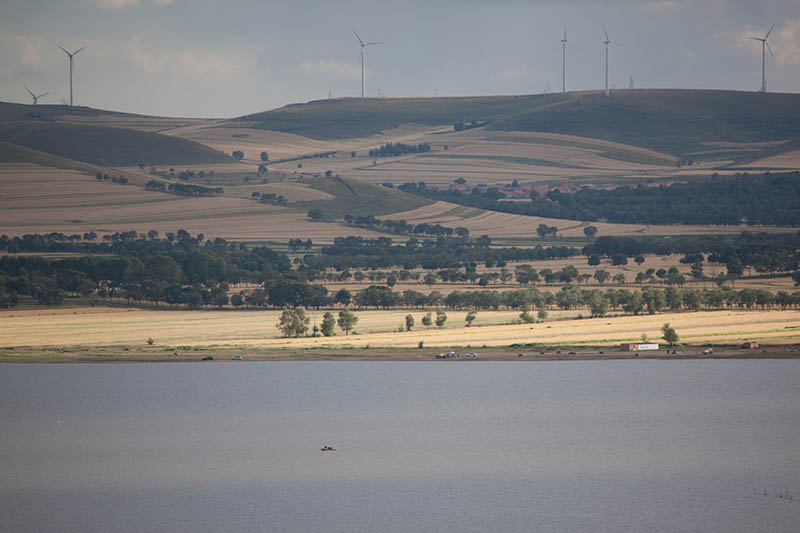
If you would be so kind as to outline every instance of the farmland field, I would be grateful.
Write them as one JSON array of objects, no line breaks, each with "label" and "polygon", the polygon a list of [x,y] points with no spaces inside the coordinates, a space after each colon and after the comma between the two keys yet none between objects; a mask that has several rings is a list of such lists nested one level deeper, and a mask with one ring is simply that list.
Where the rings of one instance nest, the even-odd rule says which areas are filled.
[{"label": "farmland field", "polygon": [[[171,349],[178,346],[236,346],[280,351],[309,348],[344,349],[352,347],[397,348],[416,348],[421,340],[425,347],[506,347],[512,344],[611,346],[620,342],[641,340],[642,333],[655,340],[659,339],[661,325],[668,321],[677,330],[684,344],[736,344],[748,339],[771,344],[790,344],[800,342],[800,311],[755,311],[737,310],[694,312],[572,320],[551,320],[535,324],[517,324],[519,314],[513,311],[479,312],[472,327],[464,327],[465,312],[449,312],[444,329],[426,329],[420,324],[426,310],[356,311],[359,321],[355,328],[356,334],[345,336],[340,332],[333,337],[280,338],[276,325],[281,311],[175,311],[88,307],[84,308],[38,309],[0,311],[0,318],[5,326],[0,333],[0,352],[10,355],[9,347],[25,347],[36,350],[56,346],[89,349],[93,347],[124,346],[144,348],[149,337],[154,340],[154,349]],[[409,312],[416,318],[416,328],[410,332],[397,332]],[[560,312],[552,311],[551,319],[575,317],[579,311]],[[310,311],[311,322],[320,325],[323,311]]]}]

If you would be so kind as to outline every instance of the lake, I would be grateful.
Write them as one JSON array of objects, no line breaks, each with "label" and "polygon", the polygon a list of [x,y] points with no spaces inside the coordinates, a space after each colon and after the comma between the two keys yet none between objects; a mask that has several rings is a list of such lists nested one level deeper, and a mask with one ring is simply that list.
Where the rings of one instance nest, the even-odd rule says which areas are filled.
[{"label": "lake", "polygon": [[[85,532],[200,531],[353,532],[464,531],[797,531],[800,526],[800,360],[485,362],[479,360],[430,362],[229,362],[166,364],[0,365],[0,530]],[[335,446],[335,452],[320,452],[324,445]]]}]

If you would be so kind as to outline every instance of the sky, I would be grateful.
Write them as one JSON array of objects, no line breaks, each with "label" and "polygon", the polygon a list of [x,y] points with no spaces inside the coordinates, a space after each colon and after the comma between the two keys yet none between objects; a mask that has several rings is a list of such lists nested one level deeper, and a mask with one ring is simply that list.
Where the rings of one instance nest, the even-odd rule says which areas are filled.
[{"label": "sky", "polygon": [[353,29],[365,40],[383,43],[366,49],[367,96],[378,97],[539,94],[561,90],[562,62],[560,42],[566,24],[568,41],[566,77],[568,90],[602,89],[604,84],[603,26],[615,45],[610,46],[609,83],[612,87],[627,88],[632,76],[636,88],[688,88],[757,90],[761,83],[761,44],[747,37],[763,37],[774,23],[769,41],[774,57],[767,54],[767,82],[770,92],[800,92],[800,3],[796,0],[355,0],[0,0],[0,101],[32,103],[25,86],[37,93],[51,92],[40,103],[67,103],[69,96],[68,60],[57,44],[71,51],[86,46],[75,58],[75,104],[111,110],[154,115],[190,117],[233,117],[320,98],[361,96],[359,49]]}]

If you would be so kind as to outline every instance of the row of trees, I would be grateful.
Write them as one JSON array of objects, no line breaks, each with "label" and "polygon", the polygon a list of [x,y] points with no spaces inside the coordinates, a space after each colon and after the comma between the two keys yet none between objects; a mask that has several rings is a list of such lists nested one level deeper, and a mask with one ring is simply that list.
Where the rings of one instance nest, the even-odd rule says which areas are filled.
[{"label": "row of trees", "polygon": [[100,182],[102,181],[106,181],[110,180],[115,183],[124,184],[128,184],[128,178],[121,176],[110,176],[106,173],[96,172],[96,180]]},{"label": "row of trees", "polygon": [[454,228],[448,227],[438,224],[422,223],[418,224],[409,223],[404,220],[379,219],[372,215],[360,215],[354,216],[347,214],[344,218],[345,223],[351,225],[364,227],[386,231],[393,233],[402,234],[436,236],[451,236],[455,235],[459,237],[465,238],[469,237],[469,229],[465,227],[458,227]]},{"label": "row of trees", "polygon": [[385,237],[370,239],[350,236],[336,238],[332,245],[323,246],[318,254],[308,254],[299,261],[304,268],[319,270],[333,269],[340,271],[351,269],[372,269],[398,267],[410,270],[420,267],[429,270],[448,268],[457,268],[479,262],[489,265],[504,266],[508,261],[529,261],[573,257],[579,254],[578,249],[566,246],[537,247],[529,248],[508,247],[500,248],[490,247],[491,241],[486,235],[476,238],[456,238],[440,237],[434,240],[420,240],[412,237],[402,244],[394,244],[391,239]]},{"label": "row of trees", "polygon": [[382,157],[399,156],[411,154],[430,152],[431,148],[430,144],[426,143],[422,143],[414,145],[409,145],[402,143],[394,143],[388,142],[376,149],[369,150],[369,157]]},{"label": "row of trees", "polygon": [[258,191],[254,191],[251,195],[252,199],[257,199],[261,203],[274,204],[281,205],[285,205],[288,201],[283,195],[279,195],[275,193],[263,193]]},{"label": "row of trees", "polygon": [[589,264],[598,264],[601,257],[617,258],[638,257],[648,254],[659,255],[682,254],[690,257],[684,262],[693,263],[705,253],[709,262],[726,265],[729,275],[733,277],[741,277],[745,268],[754,269],[758,272],[768,274],[797,271],[800,265],[800,232],[792,233],[761,233],[744,232],[736,236],[686,236],[664,237],[619,237],[601,236],[580,251],[589,258]]},{"label": "row of trees", "polygon": [[761,224],[785,226],[797,225],[800,220],[800,189],[796,184],[800,172],[754,175],[745,174],[724,178],[715,175],[707,180],[650,187],[640,184],[634,187],[623,186],[612,190],[593,189],[586,187],[574,193],[565,193],[555,189],[548,192],[541,198],[537,192],[531,191],[531,202],[503,201],[504,194],[496,189],[483,190],[477,187],[466,193],[456,189],[435,189],[426,187],[424,182],[402,184],[398,189],[428,198],[497,211],[535,216],[587,221],[604,220],[617,223],[674,224]]},{"label": "row of trees", "polygon": [[[335,335],[335,328],[337,324],[346,335],[350,333],[358,322],[358,317],[348,309],[344,309],[338,312],[338,319],[335,318],[333,312],[326,312],[323,316],[320,326],[314,325],[312,330],[312,336],[318,336],[322,335],[328,337]],[[277,327],[282,333],[284,337],[298,337],[306,335],[309,331],[310,319],[303,308],[285,309],[280,317]]]}]

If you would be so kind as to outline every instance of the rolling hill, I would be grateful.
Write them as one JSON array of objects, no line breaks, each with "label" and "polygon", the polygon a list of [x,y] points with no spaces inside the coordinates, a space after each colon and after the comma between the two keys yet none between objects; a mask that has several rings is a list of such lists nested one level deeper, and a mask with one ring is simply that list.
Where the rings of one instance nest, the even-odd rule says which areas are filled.
[{"label": "rolling hill", "polygon": [[85,108],[71,108],[63,106],[35,106],[0,103],[0,141],[78,161],[106,166],[225,163],[233,161],[230,157],[219,151],[193,141],[157,133],[158,129],[180,126],[190,121],[178,119],[161,119],[157,117],[145,117]]},{"label": "rolling hill", "polygon": [[364,137],[408,123],[444,125],[473,121],[486,122],[489,130],[556,133],[607,140],[679,155],[702,148],[709,142],[751,143],[788,140],[800,137],[800,94],[765,94],[734,91],[645,89],[614,91],[609,98],[597,91],[521,96],[422,98],[341,99],[314,101],[241,117],[230,122],[238,126],[271,130],[300,135],[314,139],[335,139]]}]

